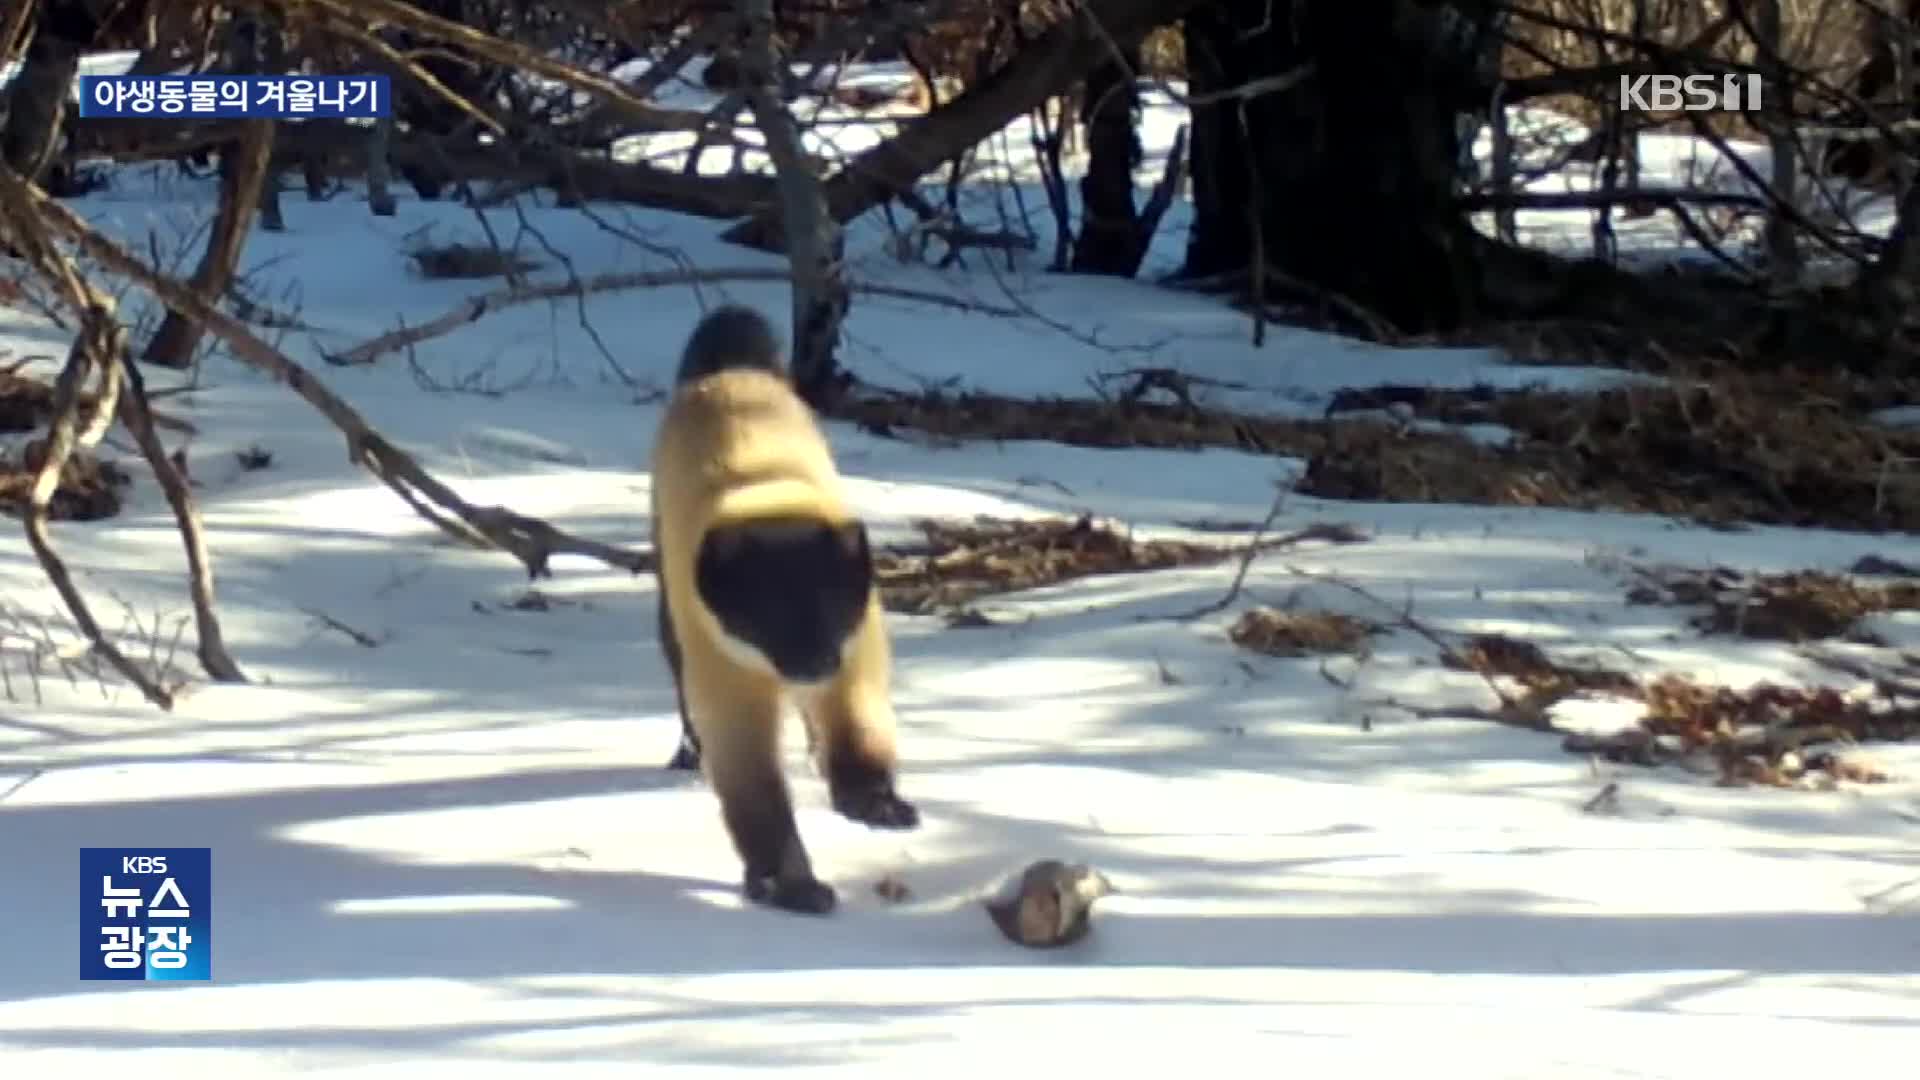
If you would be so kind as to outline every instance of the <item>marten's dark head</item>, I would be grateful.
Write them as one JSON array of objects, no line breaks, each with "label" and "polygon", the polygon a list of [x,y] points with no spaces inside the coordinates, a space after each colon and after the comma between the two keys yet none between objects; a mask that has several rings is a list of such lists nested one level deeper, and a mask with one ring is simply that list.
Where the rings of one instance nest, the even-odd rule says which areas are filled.
[{"label": "marten's dark head", "polygon": [[770,322],[756,310],[740,305],[724,305],[708,313],[693,330],[684,347],[676,381],[684,383],[723,371],[741,369],[766,371],[785,377],[786,371],[779,341]]},{"label": "marten's dark head", "polygon": [[747,646],[790,683],[814,686],[838,673],[847,643],[866,613],[873,581],[873,566],[867,531],[858,521],[834,525],[818,519],[769,519],[717,527],[706,533],[696,558],[695,575],[699,597],[733,645]]}]

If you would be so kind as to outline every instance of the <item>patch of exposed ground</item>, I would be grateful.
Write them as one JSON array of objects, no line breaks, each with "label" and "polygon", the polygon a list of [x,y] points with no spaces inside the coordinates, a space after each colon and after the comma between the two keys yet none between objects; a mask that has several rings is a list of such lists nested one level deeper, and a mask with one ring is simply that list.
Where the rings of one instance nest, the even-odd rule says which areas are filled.
[{"label": "patch of exposed ground", "polygon": [[1650,766],[1674,764],[1714,776],[1720,784],[1824,788],[1840,781],[1874,783],[1890,777],[1851,751],[1862,743],[1902,741],[1920,735],[1920,695],[1894,693],[1882,679],[1876,693],[1846,694],[1828,687],[1798,688],[1763,683],[1740,691],[1669,673],[1647,680],[1599,666],[1573,666],[1553,660],[1539,646],[1500,635],[1475,636],[1443,663],[1483,675],[1509,705],[1488,718],[1514,723],[1515,713],[1544,718],[1555,704],[1580,696],[1612,697],[1642,702],[1646,710],[1633,726],[1607,734],[1567,733],[1561,743],[1568,752],[1594,755],[1613,762]]},{"label": "patch of exposed ground", "polygon": [[[48,512],[51,520],[95,521],[113,517],[122,508],[124,491],[131,481],[130,476],[114,462],[99,458],[90,452],[76,449],[63,467],[58,485],[49,503]],[[36,440],[12,451],[0,447],[0,513],[22,518],[30,504],[30,494],[37,466],[37,450],[40,444]]]},{"label": "patch of exposed ground", "polygon": [[[962,606],[979,597],[1047,586],[1082,577],[1214,564],[1245,555],[1247,547],[1135,538],[1090,517],[1025,520],[981,517],[968,522],[920,520],[913,523],[925,538],[924,544],[875,552],[876,574],[887,609],[917,614]],[[1255,542],[1258,551],[1276,550],[1312,541],[1353,544],[1366,536],[1348,525],[1323,523]]]},{"label": "patch of exposed ground", "polygon": [[18,433],[36,430],[50,420],[52,409],[52,390],[46,383],[24,377],[9,371],[0,371],[0,434]]},{"label": "patch of exposed ground", "polygon": [[[1108,400],[1024,400],[985,394],[884,393],[849,396],[832,406],[832,414],[884,437],[909,429],[949,439],[1023,439],[1102,448],[1224,448],[1301,458],[1307,463],[1297,491],[1327,499],[1542,507],[1661,514],[1728,526],[1744,523],[1871,530],[1920,528],[1920,469],[1920,432],[1889,429],[1867,415],[1873,410],[1920,400],[1920,382],[1792,373],[1742,374],[1583,393],[1537,390],[1378,388],[1342,392],[1321,419],[1281,419],[1195,405],[1192,379],[1159,369],[1133,373],[1134,385]],[[1339,413],[1387,406],[1407,419],[1499,425],[1515,433],[1511,445],[1498,446],[1377,416],[1341,418]],[[1173,403],[1148,400],[1148,392],[1170,394]]]},{"label": "patch of exposed ground", "polygon": [[1564,744],[1569,751],[1595,754],[1611,761],[1644,765],[1701,762],[1710,766],[1722,785],[1827,786],[1836,781],[1875,783],[1890,777],[1866,760],[1843,753],[1861,743],[1900,741],[1920,735],[1920,706],[1913,703],[1880,703],[1825,687],[1807,689],[1766,684],[1739,691],[1668,675],[1648,683],[1640,695],[1648,710],[1636,727],[1604,736],[1570,735]]},{"label": "patch of exposed ground", "polygon": [[1859,626],[1861,618],[1878,613],[1920,609],[1920,582],[1865,583],[1847,576],[1809,570],[1767,575],[1751,575],[1723,567],[1704,568],[1635,568],[1638,581],[1627,593],[1628,603],[1694,606],[1706,609],[1688,622],[1703,633],[1796,643],[1835,638],[1870,644],[1884,644],[1875,635]]},{"label": "patch of exposed ground", "polygon": [[[1556,705],[1576,697],[1611,697],[1641,702],[1646,712],[1630,729],[1603,735],[1558,732],[1567,751],[1647,766],[1674,764],[1711,774],[1721,783],[1803,787],[1886,780],[1885,773],[1849,753],[1858,744],[1920,736],[1920,656],[1910,679],[1834,664],[1877,688],[1880,698],[1772,685],[1736,690],[1670,674],[1647,680],[1596,663],[1562,663],[1535,644],[1499,634],[1481,634],[1449,646],[1433,631],[1407,620],[1403,625],[1439,643],[1444,666],[1481,675],[1503,702],[1495,710],[1413,709],[1434,716],[1466,714],[1545,732],[1557,731],[1550,715]],[[925,544],[876,556],[884,601],[891,610],[922,614],[959,608],[982,596],[1035,588],[1081,577],[1215,564],[1245,555],[1247,547],[1133,538],[1091,519],[1006,520],[982,517],[971,522],[918,521]],[[1845,633],[1862,613],[1920,604],[1920,585],[1868,586],[1810,572],[1755,579],[1768,584],[1758,590],[1727,570],[1692,577],[1671,573],[1657,577],[1673,591],[1672,602],[1699,603],[1710,609],[1696,621],[1702,630],[1797,641]],[[1271,656],[1368,655],[1373,639],[1395,627],[1332,611],[1257,607],[1244,612],[1227,632],[1235,645]],[[1312,540],[1340,543],[1364,539],[1345,525],[1319,525],[1259,542],[1261,548],[1283,547]],[[1732,612],[1736,597],[1745,597],[1744,623]]]},{"label": "patch of exposed ground", "polygon": [[[113,462],[96,457],[91,451],[76,449],[63,469],[58,486],[48,505],[51,520],[95,521],[111,517],[120,511],[124,490],[131,481],[127,473]],[[28,433],[44,427],[52,418],[52,389],[46,382],[20,375],[16,370],[0,370],[0,434]],[[25,513],[44,441],[36,437],[13,448],[0,446],[0,513],[18,517]],[[91,410],[97,398],[91,394],[82,394],[82,410]]]},{"label": "patch of exposed ground", "polygon": [[1323,610],[1287,610],[1257,606],[1243,613],[1228,631],[1229,638],[1237,645],[1266,655],[1286,658],[1330,654],[1365,655],[1371,637],[1388,632],[1385,627],[1351,615]]},{"label": "patch of exposed ground", "polygon": [[429,279],[486,279],[527,272],[539,268],[540,263],[495,247],[453,243],[443,245],[417,247],[407,253],[422,276]]}]

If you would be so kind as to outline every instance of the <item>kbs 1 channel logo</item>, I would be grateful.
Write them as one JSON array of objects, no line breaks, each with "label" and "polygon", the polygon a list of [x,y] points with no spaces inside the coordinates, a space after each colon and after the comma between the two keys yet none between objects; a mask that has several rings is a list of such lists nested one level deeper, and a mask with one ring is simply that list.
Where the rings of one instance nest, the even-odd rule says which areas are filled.
[{"label": "kbs 1 channel logo", "polygon": [[162,119],[175,118],[376,119],[391,115],[389,75],[382,74],[347,75],[255,76],[202,74],[198,75],[87,75],[79,77],[80,119],[111,118]]},{"label": "kbs 1 channel logo", "polygon": [[211,857],[209,848],[81,848],[79,853],[80,975],[81,980],[156,981],[206,981],[211,979],[212,917]]}]

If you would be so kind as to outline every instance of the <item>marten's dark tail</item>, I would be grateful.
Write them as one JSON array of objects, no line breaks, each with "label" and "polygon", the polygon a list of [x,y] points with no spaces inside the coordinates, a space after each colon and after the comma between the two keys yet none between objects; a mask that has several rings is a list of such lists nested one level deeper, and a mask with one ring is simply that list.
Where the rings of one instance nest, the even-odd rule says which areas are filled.
[{"label": "marten's dark tail", "polygon": [[726,305],[713,310],[700,321],[686,343],[676,378],[676,383],[684,383],[726,370],[741,369],[761,370],[785,376],[786,369],[772,325],[757,311],[741,305]]}]

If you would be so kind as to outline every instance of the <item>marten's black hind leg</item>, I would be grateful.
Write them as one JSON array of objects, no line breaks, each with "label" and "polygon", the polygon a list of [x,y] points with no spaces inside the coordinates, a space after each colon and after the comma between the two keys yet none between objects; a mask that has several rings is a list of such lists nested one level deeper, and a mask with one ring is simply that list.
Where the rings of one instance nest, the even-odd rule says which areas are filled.
[{"label": "marten's black hind leg", "polygon": [[834,889],[816,877],[797,827],[789,790],[781,769],[779,747],[781,704],[778,686],[719,664],[702,664],[697,656],[688,674],[692,712],[704,726],[703,766],[721,805],[724,824],[743,865],[743,892],[749,901],[796,913],[822,915],[832,911],[837,901]]},{"label": "marten's black hind leg", "polygon": [[887,652],[879,606],[874,601],[857,633],[862,636],[837,677],[824,689],[809,695],[804,704],[817,742],[814,753],[828,784],[832,808],[844,817],[876,829],[911,830],[920,827],[919,809],[897,791],[894,716],[885,695],[875,689],[884,687]]}]

